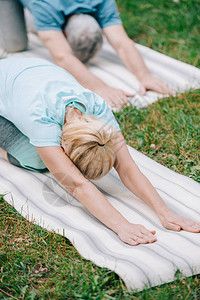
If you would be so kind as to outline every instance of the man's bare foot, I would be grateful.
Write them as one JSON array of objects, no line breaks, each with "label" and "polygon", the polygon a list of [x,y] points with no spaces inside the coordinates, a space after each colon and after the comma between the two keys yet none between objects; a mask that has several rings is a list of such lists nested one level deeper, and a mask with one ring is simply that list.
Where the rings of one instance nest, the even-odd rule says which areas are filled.
[{"label": "man's bare foot", "polygon": [[181,229],[189,232],[198,233],[200,232],[200,223],[184,217],[180,216],[176,214],[172,211],[169,211],[167,212],[161,216],[159,216],[163,226],[168,229],[175,231],[180,231]]}]

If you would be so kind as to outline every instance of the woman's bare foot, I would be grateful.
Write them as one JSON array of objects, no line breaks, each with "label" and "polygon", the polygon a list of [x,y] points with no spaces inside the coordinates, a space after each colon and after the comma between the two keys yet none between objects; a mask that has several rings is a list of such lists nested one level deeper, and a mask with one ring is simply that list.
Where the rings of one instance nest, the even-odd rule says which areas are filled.
[{"label": "woman's bare foot", "polygon": [[200,223],[192,220],[188,218],[183,217],[176,214],[172,211],[169,210],[159,217],[161,221],[163,226],[168,229],[175,231],[180,231],[181,229],[189,232],[198,233],[200,232]]},{"label": "woman's bare foot", "polygon": [[0,148],[0,151],[3,155],[6,160],[8,160],[7,155],[7,153],[4,149]]}]

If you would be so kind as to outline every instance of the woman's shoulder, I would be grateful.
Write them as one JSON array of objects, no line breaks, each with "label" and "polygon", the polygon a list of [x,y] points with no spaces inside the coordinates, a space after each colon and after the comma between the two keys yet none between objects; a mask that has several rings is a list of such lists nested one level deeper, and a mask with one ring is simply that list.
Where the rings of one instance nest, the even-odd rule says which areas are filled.
[{"label": "woman's shoulder", "polygon": [[1,76],[8,75],[13,78],[14,78],[19,74],[23,72],[28,69],[33,68],[44,65],[49,66],[53,65],[53,64],[46,60],[38,58],[34,58],[16,57],[10,57],[12,58],[8,58],[2,59],[0,61],[0,66]]}]

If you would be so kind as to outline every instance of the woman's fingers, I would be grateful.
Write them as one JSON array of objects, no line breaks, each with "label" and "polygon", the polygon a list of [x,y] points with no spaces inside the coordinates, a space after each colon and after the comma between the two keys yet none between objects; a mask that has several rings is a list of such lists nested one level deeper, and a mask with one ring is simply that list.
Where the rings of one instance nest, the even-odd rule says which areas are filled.
[{"label": "woman's fingers", "polygon": [[180,223],[181,228],[186,231],[197,233],[200,232],[200,223],[198,223],[194,221],[188,219],[182,218],[181,222]]},{"label": "woman's fingers", "polygon": [[180,231],[182,229],[189,232],[198,233],[200,232],[200,223],[184,217],[178,215],[171,211],[165,214],[164,219],[162,216],[161,220],[164,227],[168,229],[176,231]]},{"label": "woman's fingers", "polygon": [[146,244],[150,242],[148,238],[142,237],[137,237],[134,239],[137,243],[138,241],[138,244]]},{"label": "woman's fingers", "polygon": [[133,238],[135,240],[140,243],[152,243],[158,240],[157,239],[154,235],[144,235],[142,236],[137,236]]},{"label": "woman's fingers", "polygon": [[138,225],[137,231],[133,233],[132,238],[132,239],[140,244],[152,243],[158,240],[157,239],[155,236],[155,231],[150,231],[144,227],[140,225]]},{"label": "woman's fingers", "polygon": [[150,234],[144,234],[140,233],[137,235],[132,237],[133,240],[139,244],[143,244],[152,243],[158,240],[156,238],[154,235]]},{"label": "woman's fingers", "polygon": [[156,231],[155,230],[151,230],[153,231],[149,231],[154,235],[156,234]]},{"label": "woman's fingers", "polygon": [[176,231],[180,231],[181,229],[189,232],[198,233],[200,232],[200,225],[192,225],[184,223],[180,224],[172,223],[167,223],[165,227],[170,230]]},{"label": "woman's fingers", "polygon": [[[141,225],[128,223],[129,224],[126,224],[120,228],[120,232],[118,234],[121,240],[133,246],[139,245],[140,244],[144,244],[153,243],[157,241],[157,239],[155,235],[155,230],[149,230],[145,228],[145,227]],[[175,231],[179,231],[182,229],[187,231],[196,233],[200,232],[200,223],[183,217],[179,216],[172,212],[165,214],[165,218],[162,219],[162,223],[167,229]]]},{"label": "woman's fingers", "polygon": [[118,234],[121,240],[124,242],[134,246],[139,244],[143,244],[152,243],[156,241],[155,231],[153,230],[151,231],[145,228],[144,226],[136,224],[128,223],[127,225],[127,223],[121,226],[120,226]]},{"label": "woman's fingers", "polygon": [[154,230],[149,230],[147,229],[143,226],[141,226],[141,232],[144,234],[148,234],[146,235],[151,234],[155,235],[156,231]]},{"label": "woman's fingers", "polygon": [[136,241],[130,238],[129,238],[126,243],[132,246],[136,246],[139,245],[139,242]]},{"label": "woman's fingers", "polygon": [[170,222],[166,224],[165,227],[167,229],[175,231],[180,231],[181,230],[181,226],[176,224],[170,223]]},{"label": "woman's fingers", "polygon": [[184,217],[178,215],[173,212],[169,212],[169,213],[165,215],[165,217],[161,219],[162,223],[165,228],[170,229],[175,231],[179,231],[182,229],[186,231],[197,233],[200,232],[200,223]]}]

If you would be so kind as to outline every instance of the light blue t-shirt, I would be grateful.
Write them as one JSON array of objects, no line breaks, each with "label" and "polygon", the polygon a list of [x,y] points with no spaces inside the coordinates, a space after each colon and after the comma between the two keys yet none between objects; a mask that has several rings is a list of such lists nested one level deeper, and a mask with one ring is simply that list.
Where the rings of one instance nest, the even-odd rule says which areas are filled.
[{"label": "light blue t-shirt", "polygon": [[93,92],[81,86],[72,75],[63,69],[45,60],[37,58],[9,58],[0,60],[0,115],[11,121],[23,134],[29,138],[32,145],[40,147],[51,146],[60,146],[66,108],[69,103],[73,101],[81,103],[85,108],[88,115],[92,115],[100,120],[105,124],[114,126],[120,132],[120,128],[112,112],[105,101],[99,96]]},{"label": "light blue t-shirt", "polygon": [[89,14],[94,17],[102,29],[109,26],[117,25],[122,23],[119,17],[119,14],[114,0],[19,0],[23,5],[29,9],[33,16],[35,25],[37,30],[55,30],[62,31],[64,25],[65,25],[67,17],[73,14],[78,14],[82,13]]}]

